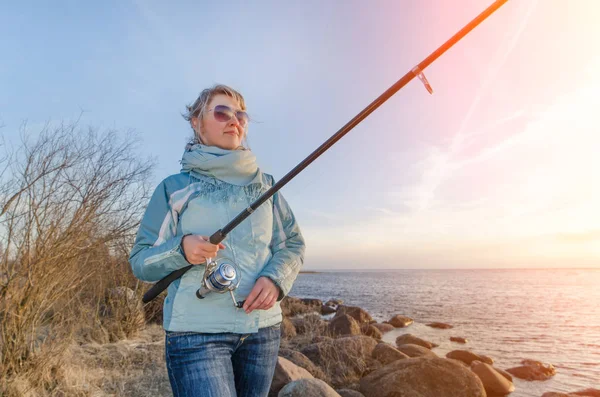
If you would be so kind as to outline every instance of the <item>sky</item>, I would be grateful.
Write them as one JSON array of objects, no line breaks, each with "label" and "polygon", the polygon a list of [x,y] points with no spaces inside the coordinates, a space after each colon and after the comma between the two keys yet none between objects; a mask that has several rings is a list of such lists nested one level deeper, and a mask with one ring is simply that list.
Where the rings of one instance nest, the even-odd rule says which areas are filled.
[{"label": "sky", "polygon": [[[593,0],[511,0],[424,71],[435,92],[431,96],[415,78],[282,189],[281,193],[291,205],[307,243],[305,269],[474,268],[600,267],[600,98],[600,2]],[[202,89],[217,83],[229,84],[244,95],[251,118],[249,142],[262,170],[279,179],[412,68],[493,2],[486,0],[361,1],[349,0],[287,2],[125,1],[83,2],[2,2],[0,9],[0,135],[9,142],[17,141],[24,121],[33,135],[47,123],[80,119],[80,124],[121,131],[138,131],[141,142],[140,156],[157,158],[152,185],[179,171],[181,155],[191,130],[181,115]]]}]

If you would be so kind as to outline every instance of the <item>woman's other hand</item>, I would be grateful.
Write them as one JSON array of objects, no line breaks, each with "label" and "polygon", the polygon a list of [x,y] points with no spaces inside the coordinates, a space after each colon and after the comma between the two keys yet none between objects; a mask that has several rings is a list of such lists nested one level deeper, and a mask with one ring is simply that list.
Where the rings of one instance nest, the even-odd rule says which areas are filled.
[{"label": "woman's other hand", "polygon": [[274,306],[279,295],[279,288],[274,284],[272,280],[267,277],[259,277],[250,293],[246,299],[243,308],[247,314],[248,314],[257,309],[267,310]]},{"label": "woman's other hand", "polygon": [[198,265],[204,263],[207,258],[214,258],[216,255],[219,249],[225,249],[225,245],[221,243],[215,245],[209,242],[209,237],[197,235],[186,235],[182,241],[182,247],[186,260],[191,264]]}]

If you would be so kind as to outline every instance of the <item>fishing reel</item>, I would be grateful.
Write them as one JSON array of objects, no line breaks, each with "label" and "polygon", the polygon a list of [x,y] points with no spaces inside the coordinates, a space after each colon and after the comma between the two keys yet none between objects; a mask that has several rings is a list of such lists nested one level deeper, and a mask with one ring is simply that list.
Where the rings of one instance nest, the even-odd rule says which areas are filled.
[{"label": "fishing reel", "polygon": [[208,293],[212,292],[221,293],[225,293],[229,292],[234,304],[237,308],[241,308],[245,301],[236,301],[233,291],[238,287],[241,281],[241,271],[235,264],[224,262],[220,264],[207,257],[204,274],[201,283],[201,287],[197,290],[196,295],[199,299],[204,299]]}]

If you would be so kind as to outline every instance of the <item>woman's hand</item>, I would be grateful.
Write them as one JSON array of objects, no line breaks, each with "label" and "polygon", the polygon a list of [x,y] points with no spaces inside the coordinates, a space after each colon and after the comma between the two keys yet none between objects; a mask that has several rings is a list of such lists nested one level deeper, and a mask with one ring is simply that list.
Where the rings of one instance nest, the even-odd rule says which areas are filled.
[{"label": "woman's hand", "polygon": [[251,313],[253,310],[258,309],[267,310],[274,306],[279,295],[279,288],[267,277],[259,277],[250,293],[246,299],[243,308],[247,314]]},{"label": "woman's hand", "polygon": [[217,245],[211,244],[209,241],[209,237],[197,235],[186,235],[182,241],[182,247],[186,260],[191,264],[198,265],[205,262],[207,258],[214,258],[216,255],[219,249],[225,249],[225,246],[221,242]]}]

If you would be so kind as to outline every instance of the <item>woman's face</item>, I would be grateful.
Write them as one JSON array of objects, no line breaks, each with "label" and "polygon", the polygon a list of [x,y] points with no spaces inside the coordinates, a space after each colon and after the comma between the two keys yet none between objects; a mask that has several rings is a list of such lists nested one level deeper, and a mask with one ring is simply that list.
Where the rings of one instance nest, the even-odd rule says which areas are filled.
[{"label": "woman's face", "polygon": [[227,121],[219,121],[215,116],[215,106],[224,105],[231,109],[234,113],[241,110],[239,105],[236,100],[226,95],[219,94],[214,96],[208,105],[201,121],[197,118],[192,118],[192,124],[193,128],[201,139],[201,142],[209,146],[216,146],[222,149],[231,150],[237,149],[240,146],[246,132],[247,120],[238,120],[236,116]]}]

